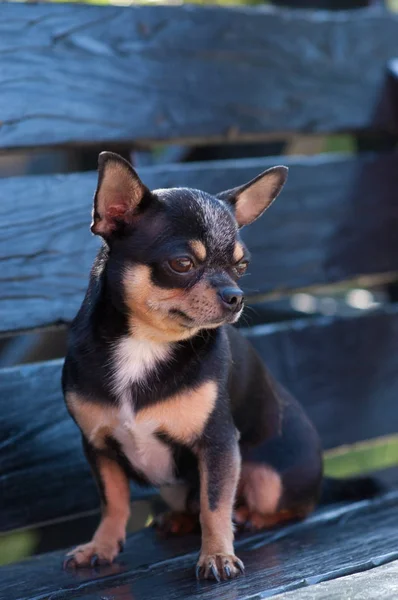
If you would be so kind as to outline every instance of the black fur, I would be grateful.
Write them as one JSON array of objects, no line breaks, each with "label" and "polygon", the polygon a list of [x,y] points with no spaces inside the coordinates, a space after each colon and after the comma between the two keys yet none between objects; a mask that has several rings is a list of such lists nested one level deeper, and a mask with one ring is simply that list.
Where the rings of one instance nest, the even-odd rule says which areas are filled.
[{"label": "black fur", "polygon": [[385,492],[386,488],[381,481],[372,476],[364,476],[360,477],[353,477],[345,479],[336,479],[328,477],[323,477],[320,500],[320,504],[326,504],[351,501],[351,502],[358,501],[365,499],[370,499]]}]

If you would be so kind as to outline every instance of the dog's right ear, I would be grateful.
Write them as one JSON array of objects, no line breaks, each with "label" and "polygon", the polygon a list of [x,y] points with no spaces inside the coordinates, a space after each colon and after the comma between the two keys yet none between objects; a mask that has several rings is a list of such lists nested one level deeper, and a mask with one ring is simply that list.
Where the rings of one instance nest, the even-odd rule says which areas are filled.
[{"label": "dog's right ear", "polygon": [[103,152],[99,155],[98,166],[98,183],[94,199],[93,216],[91,227],[92,232],[106,238],[119,227],[133,222],[134,218],[139,211],[140,206],[144,199],[150,198],[150,191],[142,182],[133,168],[127,161],[117,154],[110,152]]}]

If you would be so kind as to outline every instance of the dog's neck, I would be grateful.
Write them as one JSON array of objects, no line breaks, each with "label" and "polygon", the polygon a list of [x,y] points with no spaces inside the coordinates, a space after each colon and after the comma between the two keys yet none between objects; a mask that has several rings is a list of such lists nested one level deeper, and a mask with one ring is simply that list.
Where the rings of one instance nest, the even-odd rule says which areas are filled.
[{"label": "dog's neck", "polygon": [[184,328],[180,327],[176,324],[175,328],[168,323],[166,327],[163,328],[151,325],[150,319],[145,320],[132,313],[127,316],[131,336],[137,340],[146,341],[157,344],[168,344],[179,343],[194,337],[200,332],[200,328]]}]

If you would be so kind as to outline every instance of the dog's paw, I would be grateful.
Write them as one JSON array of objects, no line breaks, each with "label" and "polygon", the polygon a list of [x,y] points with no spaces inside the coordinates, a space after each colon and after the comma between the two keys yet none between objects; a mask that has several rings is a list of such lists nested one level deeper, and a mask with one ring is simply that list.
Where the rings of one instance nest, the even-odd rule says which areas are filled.
[{"label": "dog's paw", "polygon": [[249,531],[253,532],[274,527],[278,523],[276,515],[263,515],[257,512],[249,511],[246,507],[242,507],[235,510],[233,520],[236,529],[240,531]]},{"label": "dog's paw", "polygon": [[97,541],[93,540],[90,542],[79,546],[67,554],[63,565],[64,569],[72,569],[84,567],[93,567],[110,565],[116,557],[123,549],[123,541]]},{"label": "dog's paw", "polygon": [[213,579],[219,582],[223,580],[231,579],[244,572],[244,566],[241,560],[234,555],[220,553],[211,555],[203,554],[200,557],[196,567],[196,575],[197,579]]},{"label": "dog's paw", "polygon": [[272,529],[283,525],[289,522],[296,522],[305,518],[310,510],[298,509],[293,511],[285,510],[281,510],[272,514],[264,514],[254,511],[250,511],[247,507],[243,506],[235,510],[233,519],[234,524],[237,530],[255,532],[267,529]]},{"label": "dog's paw", "polygon": [[199,519],[198,515],[180,512],[168,512],[162,514],[155,518],[154,522],[154,526],[160,534],[174,536],[180,536],[189,534],[200,530]]}]

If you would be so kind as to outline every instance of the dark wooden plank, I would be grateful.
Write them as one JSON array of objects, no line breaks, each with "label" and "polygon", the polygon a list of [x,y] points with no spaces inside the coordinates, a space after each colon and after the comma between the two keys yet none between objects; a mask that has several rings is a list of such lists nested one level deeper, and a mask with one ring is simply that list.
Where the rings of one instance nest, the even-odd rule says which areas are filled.
[{"label": "dark wooden plank", "polygon": [[[310,322],[261,326],[249,332],[250,337],[275,376],[291,390],[303,404],[320,432],[325,448],[332,448],[340,445],[396,432],[396,392],[398,384],[398,365],[395,359],[398,340],[398,309],[350,319],[318,318]],[[98,507],[98,498],[81,449],[78,430],[66,412],[61,396],[60,383],[61,361],[0,370],[0,412],[3,416],[0,431],[0,446],[2,450],[2,467],[0,475],[0,531],[39,522]]]},{"label": "dark wooden plank", "polygon": [[[254,255],[249,274],[242,282],[246,292],[277,295],[286,291],[316,284],[323,284],[375,273],[398,271],[398,208],[395,191],[398,187],[398,159],[395,155],[355,157],[325,156],[283,159],[291,168],[288,182],[282,195],[265,216],[242,233]],[[92,173],[69,175],[0,179],[0,258],[2,266],[0,273],[0,331],[10,331],[70,321],[76,313],[86,288],[89,270],[99,242],[89,232],[91,201],[96,183],[96,175]],[[140,169],[141,176],[151,188],[184,185],[200,188],[213,193],[243,183],[280,159],[280,157],[153,167]]]},{"label": "dark wooden plank", "polygon": [[142,530],[129,536],[129,541],[117,564],[111,568],[96,574],[92,569],[81,570],[76,576],[64,572],[62,568],[65,552],[64,550],[38,556],[15,565],[0,568],[0,597],[9,600],[48,599],[50,594],[56,590],[64,590],[68,596],[68,591],[80,586],[84,587],[97,579],[100,581],[104,576],[116,575],[147,568],[153,563],[168,561],[172,564],[174,559],[182,555],[196,551],[198,542],[197,538],[192,536],[164,541],[152,529]]},{"label": "dark wooden plank", "polygon": [[398,363],[395,358],[398,335],[398,315],[396,307],[383,311],[348,319],[318,317],[312,320],[295,321],[277,326],[267,325],[259,326],[247,331],[250,339],[271,371],[301,401],[321,435],[324,448],[327,449],[397,432],[396,403],[398,380]]},{"label": "dark wooden plank", "polygon": [[199,537],[156,542],[153,531],[141,532],[129,538],[124,552],[113,567],[103,569],[96,573],[90,570],[77,574],[60,572],[62,553],[56,553],[0,569],[0,593],[8,600],[66,600],[70,599],[93,600],[107,599],[128,600],[134,599],[171,600],[244,600],[270,597],[287,590],[297,589],[357,572],[365,571],[397,559],[395,527],[398,502],[396,496],[322,512],[303,523],[255,536],[247,536],[237,541],[238,554],[246,564],[247,574],[237,580],[219,585],[210,582],[197,584],[194,578],[194,567],[200,544]]},{"label": "dark wooden plank", "polygon": [[316,132],[351,130],[373,127],[389,127],[388,123],[376,120],[384,83],[386,62],[395,55],[398,32],[398,17],[377,7],[356,11],[334,12],[298,11],[268,7],[119,7],[62,5],[19,5],[1,4],[0,51],[4,57],[0,79],[2,93],[0,99],[0,146],[9,147],[78,142],[184,139],[209,139],[228,140],[261,139],[264,135],[289,130]]}]

